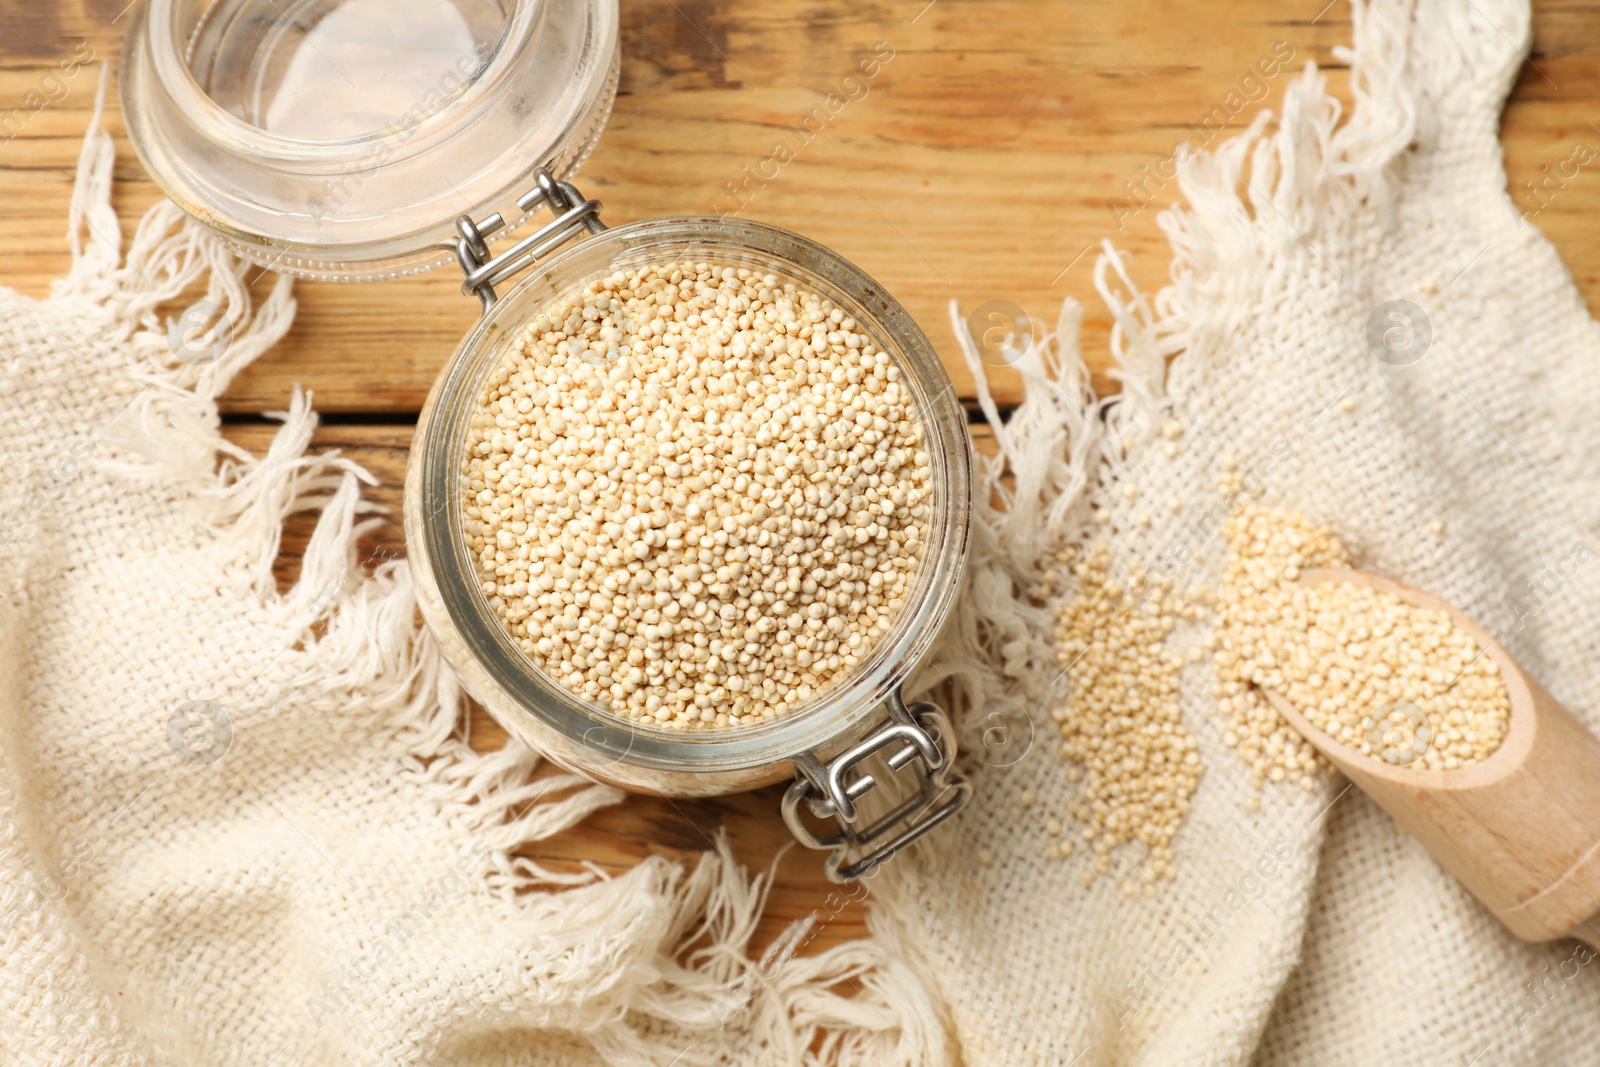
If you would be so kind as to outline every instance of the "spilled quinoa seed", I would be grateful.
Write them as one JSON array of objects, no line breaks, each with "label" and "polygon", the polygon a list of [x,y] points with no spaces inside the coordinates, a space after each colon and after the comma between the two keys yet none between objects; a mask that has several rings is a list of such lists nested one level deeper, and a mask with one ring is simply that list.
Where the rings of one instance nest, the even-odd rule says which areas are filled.
[{"label": "spilled quinoa seed", "polygon": [[896,363],[837,306],[815,293],[747,269],[683,263],[613,273],[539,316],[487,382],[471,422],[465,466],[465,532],[487,602],[528,658],[559,685],[628,719],[681,730],[741,726],[776,719],[850,674],[891,626],[914,589],[930,527],[931,467],[915,398]]},{"label": "spilled quinoa seed", "polygon": [[1262,687],[1281,694],[1321,731],[1355,749],[1392,766],[1450,770],[1482,761],[1496,750],[1509,729],[1509,697],[1495,661],[1443,611],[1418,608],[1395,596],[1355,582],[1300,582],[1301,575],[1312,569],[1350,569],[1346,547],[1328,530],[1297,514],[1247,503],[1226,525],[1228,557],[1217,607],[1216,692],[1225,725],[1224,739],[1251,768],[1251,782],[1258,788],[1268,781],[1294,781],[1309,789],[1326,762],[1264,699]]},{"label": "spilled quinoa seed", "polygon": [[[1056,651],[1066,698],[1051,709],[1059,730],[1066,780],[1079,788],[1068,808],[1094,858],[1080,875],[1085,886],[1111,871],[1114,849],[1133,840],[1148,851],[1138,877],[1121,880],[1122,892],[1154,897],[1159,880],[1176,877],[1172,847],[1202,773],[1197,743],[1180,721],[1178,696],[1181,667],[1212,658],[1223,742],[1244,760],[1256,791],[1270,782],[1292,782],[1310,791],[1330,765],[1261,695],[1263,686],[1281,693],[1327,734],[1388,765],[1453,769],[1481,761],[1496,751],[1509,729],[1509,697],[1495,662],[1444,612],[1413,607],[1394,595],[1352,582],[1300,582],[1308,570],[1351,570],[1350,553],[1331,531],[1296,513],[1253,503],[1234,464],[1225,462],[1218,488],[1233,504],[1224,531],[1226,558],[1221,586],[1176,591],[1171,580],[1152,577],[1135,564],[1118,578],[1106,543],[1060,549],[1036,593],[1052,603]],[[1064,859],[1075,850],[1056,819],[1045,819],[1045,856]],[[1210,632],[1179,653],[1171,637],[1181,621],[1211,621]],[[1023,809],[1034,807],[1036,795],[1026,790],[1016,800]],[[1245,806],[1256,811],[1260,800],[1252,793]]]},{"label": "spilled quinoa seed", "polygon": [[[1126,585],[1112,578],[1110,552],[1098,541],[1084,550],[1069,548],[1057,555],[1057,573],[1046,580],[1049,588],[1076,588],[1075,595],[1055,601],[1056,650],[1066,681],[1066,702],[1052,710],[1061,736],[1061,754],[1073,764],[1067,778],[1079,782],[1078,800],[1070,806],[1096,859],[1081,875],[1084,885],[1111,871],[1112,850],[1129,841],[1139,841],[1148,851],[1137,886],[1131,878],[1121,882],[1122,892],[1154,896],[1158,880],[1176,878],[1171,844],[1187,812],[1202,771],[1196,740],[1183,728],[1178,705],[1178,679],[1185,658],[1166,644],[1179,618],[1201,618],[1201,606],[1178,596],[1169,585],[1131,568]],[[1046,846],[1053,858],[1072,854],[1071,842]]]}]

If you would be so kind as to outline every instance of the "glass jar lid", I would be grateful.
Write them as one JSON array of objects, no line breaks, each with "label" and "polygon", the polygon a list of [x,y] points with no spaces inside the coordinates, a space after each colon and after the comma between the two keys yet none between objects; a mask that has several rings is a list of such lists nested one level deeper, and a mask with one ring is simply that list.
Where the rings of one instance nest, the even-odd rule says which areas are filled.
[{"label": "glass jar lid", "polygon": [[374,280],[425,270],[454,258],[457,216],[499,213],[513,226],[525,213],[516,203],[540,169],[562,177],[576,172],[598,137],[615,95],[618,67],[617,0],[146,0],[132,18],[122,55],[121,92],[127,128],[145,167],[167,195],[249,259],[291,275],[347,281]]}]

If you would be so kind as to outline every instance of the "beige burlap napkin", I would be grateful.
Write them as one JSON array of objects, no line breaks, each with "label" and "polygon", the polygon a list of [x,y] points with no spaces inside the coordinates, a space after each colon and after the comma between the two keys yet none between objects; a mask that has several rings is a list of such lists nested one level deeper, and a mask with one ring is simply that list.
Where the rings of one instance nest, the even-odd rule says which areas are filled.
[{"label": "beige burlap napkin", "polygon": [[[1169,571],[1180,587],[1218,581],[1227,509],[1213,487],[1230,453],[1263,503],[1296,509],[1335,528],[1365,567],[1426,589],[1473,615],[1591,727],[1598,725],[1600,566],[1593,565],[1600,461],[1600,336],[1551,245],[1509,200],[1497,136],[1499,112],[1526,53],[1530,12],[1521,0],[1375,0],[1354,5],[1353,109],[1346,120],[1314,70],[1289,85],[1280,111],[1181,165],[1182,204],[1161,218],[1172,245],[1171,283],[1152,299],[1134,292],[1114,251],[1100,260],[1096,283],[1113,312],[1122,397],[1104,409],[1087,394],[1073,306],[1021,362],[1028,398],[999,435],[1015,483],[983,521],[973,581],[931,680],[946,674],[957,684],[978,779],[974,809],[918,856],[880,876],[884,913],[947,1000],[968,1064],[1543,1064],[1591,1062],[1600,1026],[1600,987],[1587,949],[1519,944],[1364,796],[1330,775],[1310,794],[1292,784],[1270,787],[1252,814],[1248,768],[1222,738],[1208,659],[1183,669],[1180,710],[1207,768],[1176,844],[1179,875],[1152,901],[1119,890],[1141,865],[1138,845],[1120,848],[1112,875],[1082,886],[1091,850],[1050,858],[1050,818],[1074,835],[1077,791],[1058,752],[1049,682],[1059,674],[1044,608],[1027,602],[1059,545],[1104,538],[1119,565]],[[1401,357],[1382,341],[1398,308],[1412,333]],[[1169,640],[1174,649],[1200,642],[1211,623],[1184,621]],[[1171,419],[1184,426],[1176,457],[1159,431]],[[1033,729],[1033,747],[995,744]]]},{"label": "beige burlap napkin", "polygon": [[[250,457],[222,438],[215,400],[235,374],[285,333],[295,310],[286,278],[254,305],[241,265],[169,203],[148,214],[122,261],[117,219],[109,204],[114,146],[106,134],[91,131],[78,173],[72,221],[74,269],[45,301],[0,289],[0,927],[0,1061],[9,1064],[297,1065],[810,1063],[919,1064],[945,1041],[924,984],[870,941],[791,960],[786,940],[758,967],[744,958],[765,887],[717,852],[691,868],[654,858],[617,877],[557,877],[514,853],[624,796],[570,775],[533,776],[541,758],[519,746],[481,756],[466,745],[457,687],[418,622],[403,561],[363,573],[354,546],[371,512],[360,502],[364,471],[313,446],[310,397],[297,396],[267,454]],[[272,575],[284,516],[303,510],[320,513],[297,584],[280,593]],[[195,315],[159,313],[200,288]]]}]

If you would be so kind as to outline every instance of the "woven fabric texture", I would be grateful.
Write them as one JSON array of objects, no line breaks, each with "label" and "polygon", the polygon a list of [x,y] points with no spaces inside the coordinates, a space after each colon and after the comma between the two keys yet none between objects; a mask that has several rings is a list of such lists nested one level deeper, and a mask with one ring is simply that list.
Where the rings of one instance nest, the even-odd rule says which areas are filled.
[{"label": "woven fabric texture", "polygon": [[[1599,564],[1571,565],[1596,556],[1595,456],[1600,453],[1600,337],[1551,244],[1507,197],[1497,119],[1530,40],[1529,8],[1518,0],[1376,0],[1354,6],[1353,107],[1346,120],[1315,69],[1289,85],[1279,113],[1180,165],[1182,203],[1160,219],[1172,245],[1171,283],[1152,298],[1134,292],[1111,248],[1099,260],[1096,285],[1113,312],[1122,394],[1109,406],[1087,394],[1074,305],[1022,361],[1027,399],[999,435],[1011,483],[994,485],[1005,504],[983,516],[974,574],[933,676],[956,685],[978,771],[974,809],[923,852],[880,876],[886,912],[940,986],[970,1064],[1542,1064],[1591,1062],[1600,1027],[1600,988],[1574,943],[1520,944],[1361,793],[1331,774],[1313,791],[1269,783],[1257,814],[1247,812],[1248,768],[1222,741],[1209,658],[1183,669],[1180,706],[1207,768],[1176,844],[1179,875],[1153,900],[1123,896],[1118,883],[1137,876],[1139,848],[1124,846],[1110,876],[1081,885],[1093,854],[1046,858],[1052,816],[1075,836],[1074,797],[1048,713],[1057,664],[1046,611],[1026,601],[1056,547],[1104,538],[1120,566],[1194,557],[1171,572],[1179,588],[1219,582],[1225,544],[1206,516],[1218,509],[1217,477],[1230,453],[1266,505],[1291,508],[1334,527],[1363,567],[1430,591],[1474,617],[1591,728],[1597,726]],[[1375,358],[1366,336],[1370,316],[1389,300],[1412,301],[1432,332],[1409,366]],[[996,723],[1025,734],[1030,708],[1034,744],[994,753]],[[1183,650],[1205,637],[1211,623],[1182,621],[1169,643]],[[1169,418],[1183,424],[1182,450],[1171,458],[1159,431]]]},{"label": "woven fabric texture", "polygon": [[[362,571],[355,540],[373,515],[359,492],[370,476],[344,458],[313,448],[310,397],[297,396],[267,454],[254,458],[223,439],[215,400],[235,374],[287,331],[295,309],[286,278],[253,303],[244,267],[170,204],[151,211],[123,257],[109,191],[114,149],[108,136],[91,130],[79,169],[72,214],[73,270],[44,301],[0,289],[0,916],[0,1064],[49,1065],[721,1064],[729,1062],[915,1064],[944,1039],[924,986],[871,941],[754,972],[743,957],[765,890],[717,850],[688,866],[653,858],[619,875],[544,871],[515,850],[559,832],[623,794],[547,767],[520,745],[482,756],[469,749],[457,686],[419,624],[404,562]],[[285,516],[307,510],[319,515],[296,585],[280,593],[273,572]],[[195,338],[157,312],[198,299],[213,328]]]}]

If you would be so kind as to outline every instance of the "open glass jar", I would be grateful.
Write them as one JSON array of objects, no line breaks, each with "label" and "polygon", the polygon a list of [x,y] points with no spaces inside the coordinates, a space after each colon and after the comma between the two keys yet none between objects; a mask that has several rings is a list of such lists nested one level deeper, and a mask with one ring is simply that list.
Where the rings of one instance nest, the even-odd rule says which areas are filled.
[{"label": "open glass jar", "polygon": [[[374,0],[314,0],[281,7],[272,0],[147,0],[130,27],[121,79],[129,129],[149,170],[174,199],[249,259],[293,273],[347,281],[393,276],[456,260],[464,271],[463,294],[479,298],[484,314],[436,381],[418,423],[407,474],[404,513],[409,557],[424,618],[465,687],[507,729],[571,769],[635,791],[701,796],[745,790],[792,778],[783,806],[786,821],[803,844],[828,851],[827,872],[838,881],[857,877],[962,807],[971,789],[955,772],[953,732],[938,707],[903,702],[900,685],[927,655],[956,596],[967,554],[971,451],[963,410],[934,350],[903,308],[859,269],[806,238],[756,222],[712,217],[666,217],[607,229],[597,204],[565,180],[588,153],[616,91],[616,0],[416,0],[367,12]],[[911,589],[880,634],[846,672],[775,719],[743,726],[687,731],[623,717],[557,682],[524,653],[490,605],[468,549],[464,511],[470,425],[485,384],[538,316],[599,278],[636,269],[685,262],[756,271],[831,301],[893,363],[917,413],[928,462],[929,516]],[[543,211],[551,220],[496,253],[490,245]]]},{"label": "open glass jar", "polygon": [[590,152],[610,111],[619,74],[616,0],[147,0],[131,16],[121,58],[120,86],[128,132],[147,169],[166,195],[248,258],[286,274],[342,281],[375,281],[450,263],[457,214],[499,212],[513,225],[521,218],[513,205],[541,168],[557,175],[573,174]]}]

